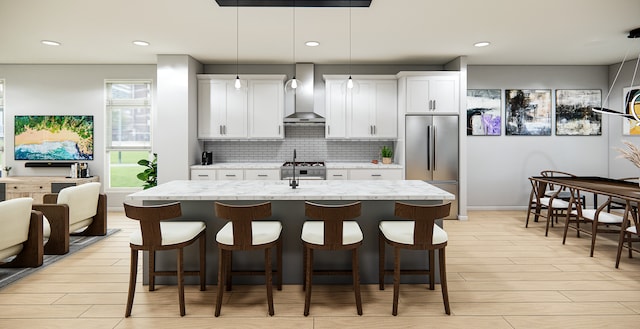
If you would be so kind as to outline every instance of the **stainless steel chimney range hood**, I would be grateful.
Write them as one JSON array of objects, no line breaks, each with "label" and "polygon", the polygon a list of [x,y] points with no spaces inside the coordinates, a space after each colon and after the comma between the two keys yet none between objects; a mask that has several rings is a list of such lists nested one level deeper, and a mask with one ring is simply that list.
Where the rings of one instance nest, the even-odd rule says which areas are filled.
[{"label": "stainless steel chimney range hood", "polygon": [[301,86],[297,88],[295,95],[295,108],[294,113],[284,118],[284,125],[321,125],[325,123],[325,118],[314,112],[314,64],[306,63],[298,63],[296,66],[296,71],[295,75]]}]

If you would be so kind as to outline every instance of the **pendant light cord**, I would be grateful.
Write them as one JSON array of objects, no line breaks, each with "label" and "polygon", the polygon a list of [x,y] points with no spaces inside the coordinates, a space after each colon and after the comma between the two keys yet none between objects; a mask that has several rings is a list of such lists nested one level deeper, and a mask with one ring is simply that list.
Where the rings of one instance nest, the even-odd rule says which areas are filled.
[{"label": "pendant light cord", "polygon": [[350,0],[349,3],[349,75],[351,76],[352,56],[352,25],[351,21],[352,11],[352,1]]},{"label": "pendant light cord", "polygon": [[238,78],[239,71],[238,67],[240,66],[238,65],[239,59],[239,13],[238,0],[236,0],[236,73]]}]

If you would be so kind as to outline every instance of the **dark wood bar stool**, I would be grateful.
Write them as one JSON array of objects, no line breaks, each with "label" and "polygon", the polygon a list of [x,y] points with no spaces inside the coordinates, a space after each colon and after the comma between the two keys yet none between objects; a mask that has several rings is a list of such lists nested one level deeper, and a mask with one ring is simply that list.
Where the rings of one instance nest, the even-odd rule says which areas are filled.
[{"label": "dark wood bar stool", "polygon": [[[206,224],[201,221],[163,221],[169,219],[181,217],[181,206],[178,202],[163,205],[151,206],[136,206],[124,203],[126,217],[139,221],[140,231],[133,233],[130,239],[131,257],[130,274],[128,296],[125,317],[130,317],[135,291],[138,262],[138,251],[149,251],[149,291],[155,291],[155,276],[177,276],[178,291],[181,317],[185,315],[184,285],[184,275],[199,275],[200,291],[206,290],[205,282],[206,258]],[[177,271],[155,271],[155,252],[159,250],[177,250]],[[199,271],[184,271],[183,265],[183,248],[192,244],[199,239],[199,246],[200,266]]]},{"label": "dark wood bar stool", "polygon": [[[268,315],[274,315],[272,283],[272,273],[271,248],[275,246],[277,254],[277,268],[275,272],[278,283],[277,289],[282,290],[282,240],[281,236],[282,226],[279,221],[260,220],[271,217],[271,202],[252,205],[231,205],[215,202],[215,208],[216,216],[229,221],[216,235],[216,239],[219,250],[218,289],[215,313],[216,318],[220,315],[223,293],[223,287],[226,281],[227,292],[232,289],[232,275],[249,275],[264,274],[267,291]],[[264,249],[265,266],[263,271],[232,271],[232,251],[240,251],[259,250]]]},{"label": "dark wood bar stool", "polygon": [[[400,274],[429,274],[429,289],[434,290],[435,282],[434,261],[436,248],[439,252],[439,266],[440,278],[443,300],[446,314],[450,314],[446,276],[445,259],[445,249],[448,239],[446,232],[435,224],[435,220],[447,217],[450,212],[450,203],[438,205],[414,205],[395,202],[395,216],[407,219],[410,221],[398,220],[380,221],[379,226],[379,289],[384,291],[384,275],[393,273],[394,290],[392,315],[397,316],[400,280]],[[429,250],[429,270],[410,269],[400,270],[400,249],[421,250]],[[394,248],[394,270],[385,270],[385,247],[387,243]]]},{"label": "dark wood bar stool", "polygon": [[[358,254],[358,247],[362,244],[363,234],[357,222],[350,220],[361,216],[361,203],[357,202],[344,205],[323,205],[305,202],[305,215],[314,221],[304,221],[301,236],[303,243],[303,262],[305,277],[303,287],[306,291],[304,315],[308,316],[309,312],[312,286],[312,278],[314,274],[321,275],[343,275],[348,274],[352,275],[357,311],[358,315],[362,315]],[[313,253],[315,249],[322,250],[352,250],[352,270],[322,271],[313,269]]]}]

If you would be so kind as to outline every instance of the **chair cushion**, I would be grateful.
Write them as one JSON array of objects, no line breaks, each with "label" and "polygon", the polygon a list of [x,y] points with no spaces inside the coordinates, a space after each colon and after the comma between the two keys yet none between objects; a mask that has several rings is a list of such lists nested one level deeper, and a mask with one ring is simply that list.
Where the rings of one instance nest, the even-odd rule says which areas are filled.
[{"label": "chair cushion", "polygon": [[[382,221],[378,224],[380,230],[388,240],[398,243],[410,245],[414,245],[414,221]],[[432,240],[432,244],[440,244],[448,241],[448,235],[444,230],[434,223],[434,227]]]},{"label": "chair cushion", "polygon": [[[278,221],[252,221],[252,245],[260,245],[270,243],[278,239],[282,230],[282,224]],[[217,242],[225,245],[234,245],[233,232],[233,222],[227,222],[217,234],[216,239]]]},{"label": "chair cushion", "polygon": [[28,239],[30,221],[33,198],[18,198],[0,202],[0,250],[21,244]]},{"label": "chair cushion", "polygon": [[[165,246],[182,243],[190,240],[194,238],[207,227],[205,223],[200,221],[174,221],[170,222],[161,222],[160,226],[162,237],[162,245]],[[141,231],[139,230],[131,234],[130,239],[130,243],[136,245],[143,245]]]},{"label": "chair cushion", "polygon": [[48,240],[49,236],[50,238],[51,230],[50,223],[49,221],[43,213],[43,236],[45,240]]},{"label": "chair cushion", "polygon": [[[100,183],[96,182],[89,183],[68,187],[61,190],[58,195],[57,202],[59,204],[67,204],[69,207],[69,222],[70,230],[77,223],[93,217],[97,214],[97,208],[100,190]],[[71,232],[76,231],[73,228]],[[86,226],[89,226],[90,221]]]},{"label": "chair cushion", "polygon": [[[555,198],[554,198],[550,208],[563,209],[567,209],[569,205],[570,204],[566,201]],[[550,206],[549,204],[551,199],[552,198],[542,197],[544,198],[540,198],[540,203],[548,207]]]},{"label": "chair cushion", "polygon": [[[324,245],[324,221],[305,221],[302,228],[301,239],[308,243],[319,245]],[[363,240],[363,234],[360,227],[356,221],[343,221],[343,245],[347,245],[357,243]]]},{"label": "chair cushion", "polygon": [[[606,224],[617,224],[622,223],[624,217],[603,211],[600,211],[598,218],[598,222]],[[597,209],[582,209],[582,217],[590,220],[594,220]],[[572,210],[571,213],[573,215],[577,215],[577,210]]]},{"label": "chair cushion", "polygon": [[637,235],[638,233],[636,227],[637,226],[631,226],[627,228],[626,231]]}]

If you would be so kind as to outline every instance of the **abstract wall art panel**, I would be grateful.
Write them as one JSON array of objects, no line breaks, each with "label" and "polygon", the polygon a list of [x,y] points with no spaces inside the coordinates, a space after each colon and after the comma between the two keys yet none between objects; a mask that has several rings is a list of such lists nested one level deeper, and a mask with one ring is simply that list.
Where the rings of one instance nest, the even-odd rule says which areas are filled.
[{"label": "abstract wall art panel", "polygon": [[556,135],[561,136],[577,136],[602,135],[602,114],[592,111],[592,107],[601,107],[601,90],[562,90],[556,90]]},{"label": "abstract wall art panel", "polygon": [[551,90],[529,89],[507,89],[505,92],[505,135],[551,136]]},{"label": "abstract wall art panel", "polygon": [[467,135],[472,136],[500,136],[502,124],[501,109],[501,89],[469,89],[467,92]]}]

